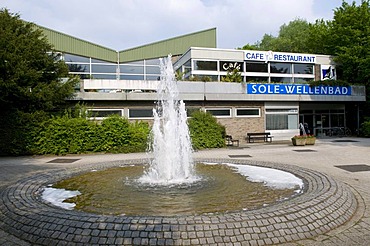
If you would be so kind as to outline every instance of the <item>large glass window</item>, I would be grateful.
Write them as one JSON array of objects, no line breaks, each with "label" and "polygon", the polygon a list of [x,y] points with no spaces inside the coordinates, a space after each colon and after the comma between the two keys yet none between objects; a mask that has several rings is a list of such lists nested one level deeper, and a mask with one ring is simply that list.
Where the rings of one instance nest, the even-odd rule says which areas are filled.
[{"label": "large glass window", "polygon": [[130,74],[143,74],[144,72],[144,67],[142,66],[126,65],[120,65],[120,71],[121,73]]},{"label": "large glass window", "polygon": [[314,78],[300,78],[294,77],[294,82],[297,83],[307,83],[314,80]]},{"label": "large glass window", "polygon": [[268,82],[268,77],[264,77],[250,76],[246,76],[246,81],[249,82]]},{"label": "large glass window", "polygon": [[116,79],[116,75],[114,74],[92,74],[91,77],[92,75],[92,79],[105,79],[114,80]]},{"label": "large glass window", "polygon": [[194,60],[194,69],[197,70],[202,70],[213,71],[217,71],[217,61],[204,61]]},{"label": "large glass window", "polygon": [[191,80],[194,81],[200,81],[205,82],[218,81],[218,76],[216,75],[211,75],[195,74],[197,75],[193,75]]},{"label": "large glass window", "polygon": [[89,109],[91,110],[86,110],[88,111],[88,115],[92,118],[103,118],[107,117],[111,115],[117,115],[122,116],[122,110],[120,109]]},{"label": "large glass window", "polygon": [[231,115],[231,109],[220,109],[222,108],[218,109],[214,108],[215,109],[206,109],[206,112],[208,112],[212,114],[213,116],[218,117],[230,117]]},{"label": "large glass window", "polygon": [[297,129],[298,125],[298,109],[294,108],[289,108],[285,109],[266,109],[266,129],[269,130],[276,130],[293,129]]},{"label": "large glass window", "polygon": [[266,72],[267,74],[268,70],[268,64],[264,62],[246,62],[246,72]]},{"label": "large glass window", "polygon": [[117,67],[117,65],[97,65],[93,64],[92,67],[92,73],[116,73]]},{"label": "large glass window", "polygon": [[78,64],[72,63],[74,64],[68,63],[67,64],[68,67],[70,72],[73,72],[86,73],[90,72],[90,68],[89,64]]},{"label": "large glass window", "polygon": [[68,54],[64,54],[64,58],[65,62],[77,62],[88,63],[90,62],[90,58],[81,56],[74,55]]},{"label": "large glass window", "polygon": [[158,65],[159,67],[160,63],[160,59],[156,58],[156,59],[145,60],[145,64],[148,65]]},{"label": "large glass window", "polygon": [[93,59],[92,57],[91,62],[94,63],[107,63],[108,64],[112,62],[103,61],[105,60]]},{"label": "large glass window", "polygon": [[294,74],[313,74],[313,64],[293,64],[294,72]]},{"label": "large glass window", "polygon": [[260,117],[260,109],[258,108],[237,108],[235,109],[236,113],[236,117]]},{"label": "large glass window", "polygon": [[289,115],[283,114],[266,114],[266,129],[269,130],[276,130],[293,129],[297,129],[298,125],[298,115],[296,114]]},{"label": "large glass window", "polygon": [[271,77],[271,82],[278,83],[288,83],[292,82],[292,78],[288,77]]},{"label": "large glass window", "polygon": [[184,74],[188,74],[187,73],[191,72],[191,61],[190,60],[188,61],[185,63],[184,63],[183,67],[184,69],[183,68]]},{"label": "large glass window", "polygon": [[121,80],[144,80],[144,75],[125,75],[121,74],[120,77]]},{"label": "large glass window", "polygon": [[146,66],[146,74],[158,74],[162,73],[160,71],[160,67],[158,66]]},{"label": "large glass window", "polygon": [[275,73],[290,74],[291,72],[291,66],[293,66],[289,63],[281,63],[271,62],[270,65],[270,71],[271,73]]},{"label": "large glass window", "polygon": [[129,109],[129,118],[152,118],[153,116],[153,109]]}]

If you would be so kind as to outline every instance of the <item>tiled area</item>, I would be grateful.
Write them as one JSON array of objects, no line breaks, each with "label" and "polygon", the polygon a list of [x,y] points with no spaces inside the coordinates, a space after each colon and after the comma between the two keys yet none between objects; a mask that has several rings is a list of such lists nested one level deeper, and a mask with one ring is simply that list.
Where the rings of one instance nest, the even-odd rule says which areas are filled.
[{"label": "tiled area", "polygon": [[[43,187],[63,177],[90,170],[119,165],[138,164],[145,162],[146,154],[89,155],[72,156],[71,159],[80,159],[70,163],[49,163],[56,157],[0,158],[0,245],[7,245],[222,245],[267,245],[271,244],[288,245],[370,245],[370,223],[368,206],[370,198],[369,191],[370,182],[364,172],[349,172],[335,166],[356,165],[368,165],[370,141],[356,138],[357,143],[347,142],[318,141],[311,149],[318,152],[308,153],[292,151],[295,147],[288,144],[251,145],[249,149],[225,149],[198,151],[193,154],[200,161],[249,164],[283,169],[302,177],[306,182],[306,192],[290,200],[255,210],[230,213],[198,216],[156,217],[139,216],[135,217],[97,215],[65,210],[44,203],[40,198],[40,192]],[[251,156],[245,159],[241,156]]]}]

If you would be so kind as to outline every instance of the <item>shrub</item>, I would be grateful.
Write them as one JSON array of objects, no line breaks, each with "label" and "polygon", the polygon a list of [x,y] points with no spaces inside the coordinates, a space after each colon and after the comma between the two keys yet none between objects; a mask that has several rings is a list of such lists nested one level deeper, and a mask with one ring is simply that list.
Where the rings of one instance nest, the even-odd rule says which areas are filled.
[{"label": "shrub", "polygon": [[12,111],[2,112],[2,116],[0,118],[0,155],[22,155],[33,154],[34,142],[34,138],[39,134],[40,130],[40,122],[45,121],[48,117],[46,113],[42,111],[38,111],[31,113],[25,113],[21,111],[14,110]]},{"label": "shrub", "polygon": [[215,117],[211,114],[209,112],[195,111],[191,116],[188,122],[190,134],[192,140],[192,144],[194,149],[217,148],[225,147],[225,127],[218,123]]},{"label": "shrub", "polygon": [[112,116],[105,119],[99,124],[84,117],[71,118],[70,113],[63,116],[53,117],[47,121],[43,122],[40,133],[35,139],[35,148],[34,152],[37,154],[72,154],[92,152],[103,152],[124,153],[145,151],[147,138],[149,131],[149,126],[145,123],[130,123],[127,119],[116,116]]},{"label": "shrub", "polygon": [[71,118],[67,115],[54,117],[41,124],[40,133],[35,139],[35,154],[72,154],[88,152],[96,150],[96,144],[97,140],[96,136],[97,124],[84,118]]},{"label": "shrub", "polygon": [[369,120],[365,121],[365,122],[361,124],[361,131],[362,135],[366,137],[370,137],[370,120]]}]

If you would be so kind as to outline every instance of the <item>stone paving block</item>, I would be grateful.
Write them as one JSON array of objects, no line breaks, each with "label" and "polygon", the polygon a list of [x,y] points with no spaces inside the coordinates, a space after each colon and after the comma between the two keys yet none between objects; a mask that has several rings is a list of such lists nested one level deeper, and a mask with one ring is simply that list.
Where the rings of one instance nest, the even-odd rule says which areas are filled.
[{"label": "stone paving block", "polygon": [[[322,174],[309,170],[296,168],[284,165],[273,164],[277,167],[285,168],[297,173],[311,182],[305,194],[297,197],[295,203],[284,202],[284,206],[280,205],[268,206],[259,210],[245,211],[234,213],[201,216],[157,217],[148,217],[104,216],[96,215],[86,216],[74,211],[66,211],[60,212],[56,207],[44,205],[35,199],[34,192],[37,192],[41,184],[50,183],[56,177],[65,175],[68,171],[48,173],[33,176],[22,181],[1,193],[5,197],[0,200],[0,210],[5,212],[0,213],[1,224],[0,229],[4,228],[17,235],[21,232],[26,235],[18,235],[30,241],[37,240],[44,244],[48,238],[55,239],[69,238],[67,240],[85,241],[89,240],[89,244],[115,244],[120,237],[120,243],[127,244],[143,244],[146,238],[146,244],[157,245],[168,245],[205,244],[203,243],[225,245],[233,243],[246,242],[260,245],[274,243],[279,243],[313,237],[320,233],[324,233],[346,222],[355,211],[357,204],[353,202],[354,196],[347,187]],[[35,236],[36,231],[43,238]],[[6,201],[14,201],[11,203],[5,205]],[[234,162],[243,163],[243,159]],[[110,166],[106,162],[104,166]],[[35,221],[35,215],[39,219]],[[350,232],[354,234],[358,232]]]}]

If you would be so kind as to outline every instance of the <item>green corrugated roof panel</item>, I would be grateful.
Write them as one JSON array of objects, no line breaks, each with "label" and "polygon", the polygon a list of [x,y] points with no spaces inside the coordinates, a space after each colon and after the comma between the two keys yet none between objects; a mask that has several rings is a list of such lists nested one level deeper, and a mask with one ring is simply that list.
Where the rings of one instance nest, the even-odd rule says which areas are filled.
[{"label": "green corrugated roof panel", "polygon": [[[119,51],[120,62],[126,62],[164,57],[169,54],[176,55],[181,55],[191,47],[201,47],[216,48],[216,28],[209,29],[176,37],[153,43],[125,50]],[[51,44],[53,45],[54,49],[61,52],[99,59],[112,62],[117,62],[117,51],[112,49],[89,42],[63,33],[37,25],[37,27],[41,29]]]},{"label": "green corrugated roof panel", "polygon": [[180,55],[187,51],[191,47],[201,47],[216,48],[216,28],[214,28],[205,30],[173,38],[141,46],[121,51],[120,52],[120,62],[127,62],[146,59],[150,59],[164,57],[169,54],[176,55]]},{"label": "green corrugated roof panel", "polygon": [[49,41],[53,46],[55,50],[72,54],[99,59],[112,62],[117,62],[117,51],[83,40],[60,32],[40,26],[36,26],[41,29]]}]

